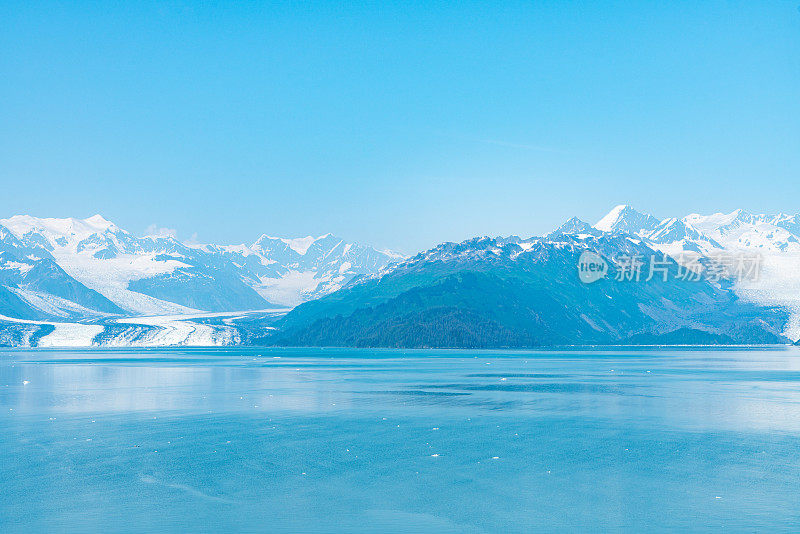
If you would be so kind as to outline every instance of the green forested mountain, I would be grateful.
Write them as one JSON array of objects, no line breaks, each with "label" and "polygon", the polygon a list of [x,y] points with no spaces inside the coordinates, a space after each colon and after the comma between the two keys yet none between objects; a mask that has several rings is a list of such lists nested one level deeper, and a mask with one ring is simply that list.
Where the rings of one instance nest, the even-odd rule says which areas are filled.
[{"label": "green forested mountain", "polygon": [[[418,255],[381,275],[359,280],[338,292],[297,307],[280,322],[281,334],[274,339],[284,345],[407,347],[528,347],[577,344],[786,343],[780,332],[786,319],[783,311],[744,303],[721,281],[679,279],[679,267],[672,259],[659,266],[668,272],[665,282],[661,272],[647,281],[652,256],[662,261],[664,257],[640,241],[621,234],[588,235],[563,233],[526,241],[479,238],[456,244],[450,242]],[[608,259],[608,276],[590,284],[580,282],[577,271],[579,256],[588,249]],[[610,259],[635,256],[644,258],[640,280],[616,280],[620,268]]]}]

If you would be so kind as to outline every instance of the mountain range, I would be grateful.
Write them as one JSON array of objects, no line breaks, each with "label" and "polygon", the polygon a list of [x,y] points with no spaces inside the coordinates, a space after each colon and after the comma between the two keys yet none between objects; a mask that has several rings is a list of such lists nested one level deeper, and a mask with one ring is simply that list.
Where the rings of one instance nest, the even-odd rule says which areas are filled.
[{"label": "mountain range", "polygon": [[[373,273],[402,257],[397,254],[346,241],[329,234],[316,237],[289,239],[263,235],[250,245],[203,245],[183,243],[173,237],[153,236],[137,237],[99,215],[84,219],[60,219],[17,216],[0,220],[0,315],[5,325],[0,332],[14,341],[18,336],[8,331],[39,330],[30,326],[20,327],[20,321],[37,321],[65,333],[64,344],[81,331],[75,342],[94,342],[99,332],[107,333],[109,324],[120,332],[119,344],[137,341],[156,344],[177,342],[200,343],[232,342],[238,338],[226,329],[223,336],[194,326],[180,329],[189,333],[189,338],[182,338],[167,326],[143,328],[154,321],[152,317],[183,318],[206,314],[226,314],[291,308],[299,303],[340,289],[355,277]],[[127,321],[132,317],[151,317],[137,321],[139,334],[146,330],[148,335],[133,336]],[[47,342],[57,342],[59,335],[49,335]]]},{"label": "mountain range", "polygon": [[[250,245],[200,245],[183,243],[171,237],[133,235],[98,215],[87,219],[41,219],[21,215],[0,221],[0,342],[9,345],[91,345],[254,344],[416,347],[526,347],[584,344],[790,343],[800,338],[800,219],[797,215],[758,215],[742,211],[661,219],[620,204],[593,225],[574,217],[547,235],[523,239],[518,237],[475,238],[459,243],[445,243],[409,258],[346,241],[329,235],[291,239],[262,236]],[[757,260],[757,276],[742,278],[712,269],[720,257],[743,254]],[[590,285],[579,280],[577,268],[584,252],[608,260],[605,276]],[[625,280],[618,257],[642,257],[645,273],[658,260],[659,276],[646,280]],[[697,276],[683,279],[688,269]]]},{"label": "mountain range", "polygon": [[[798,216],[754,215],[740,209],[728,214],[690,215],[680,219],[659,219],[621,204],[593,225],[574,218],[546,236],[527,239],[486,237],[458,243],[446,243],[395,265],[389,272],[371,277],[315,301],[298,306],[278,322],[278,343],[292,345],[341,345],[409,347],[466,347],[479,348],[590,344],[746,344],[787,343],[800,338],[800,249]],[[617,280],[621,267],[610,260],[622,256],[642,258],[645,273],[655,261],[666,275],[638,281]],[[577,267],[585,251],[609,259],[607,276],[591,285],[579,281]],[[713,269],[722,259],[744,257],[759,268],[751,277],[738,277]],[[697,275],[682,278],[690,268]]]}]

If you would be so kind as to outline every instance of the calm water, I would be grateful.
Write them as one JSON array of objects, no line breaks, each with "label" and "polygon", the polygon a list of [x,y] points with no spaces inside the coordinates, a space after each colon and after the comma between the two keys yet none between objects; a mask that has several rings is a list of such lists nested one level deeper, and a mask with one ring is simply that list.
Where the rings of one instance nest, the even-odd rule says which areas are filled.
[{"label": "calm water", "polygon": [[565,530],[695,530],[796,531],[800,525],[800,350],[664,350],[529,352],[214,349],[178,350],[0,351],[0,532],[138,532],[142,531],[387,532],[519,532]]}]

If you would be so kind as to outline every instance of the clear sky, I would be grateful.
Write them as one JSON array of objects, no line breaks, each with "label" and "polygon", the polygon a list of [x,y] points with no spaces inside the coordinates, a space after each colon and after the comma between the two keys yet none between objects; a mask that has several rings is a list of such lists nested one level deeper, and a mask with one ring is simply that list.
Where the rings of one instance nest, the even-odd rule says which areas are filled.
[{"label": "clear sky", "polygon": [[445,241],[480,235],[532,235],[547,232],[573,214],[593,222],[617,203],[628,203],[661,217],[744,208],[757,212],[800,211],[800,1],[697,2],[417,2],[289,3],[227,2],[46,2],[5,0],[0,7],[0,213],[88,217],[98,212],[137,234],[154,224],[206,242],[250,242],[262,233],[287,236],[327,233],[408,253]]}]

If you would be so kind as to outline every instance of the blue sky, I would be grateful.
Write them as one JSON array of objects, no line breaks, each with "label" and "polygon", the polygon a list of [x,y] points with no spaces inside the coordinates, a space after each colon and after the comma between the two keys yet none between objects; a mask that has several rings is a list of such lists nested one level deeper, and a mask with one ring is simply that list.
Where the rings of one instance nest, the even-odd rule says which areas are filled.
[{"label": "blue sky", "polygon": [[575,215],[593,222],[617,203],[628,203],[661,217],[744,208],[760,212],[800,212],[800,0],[752,2],[617,2],[389,3],[3,2],[0,6],[0,215],[88,216],[98,212],[137,233],[154,224],[209,242],[249,242],[262,233],[291,236],[332,232],[343,237],[407,252],[476,235],[540,234]]}]

